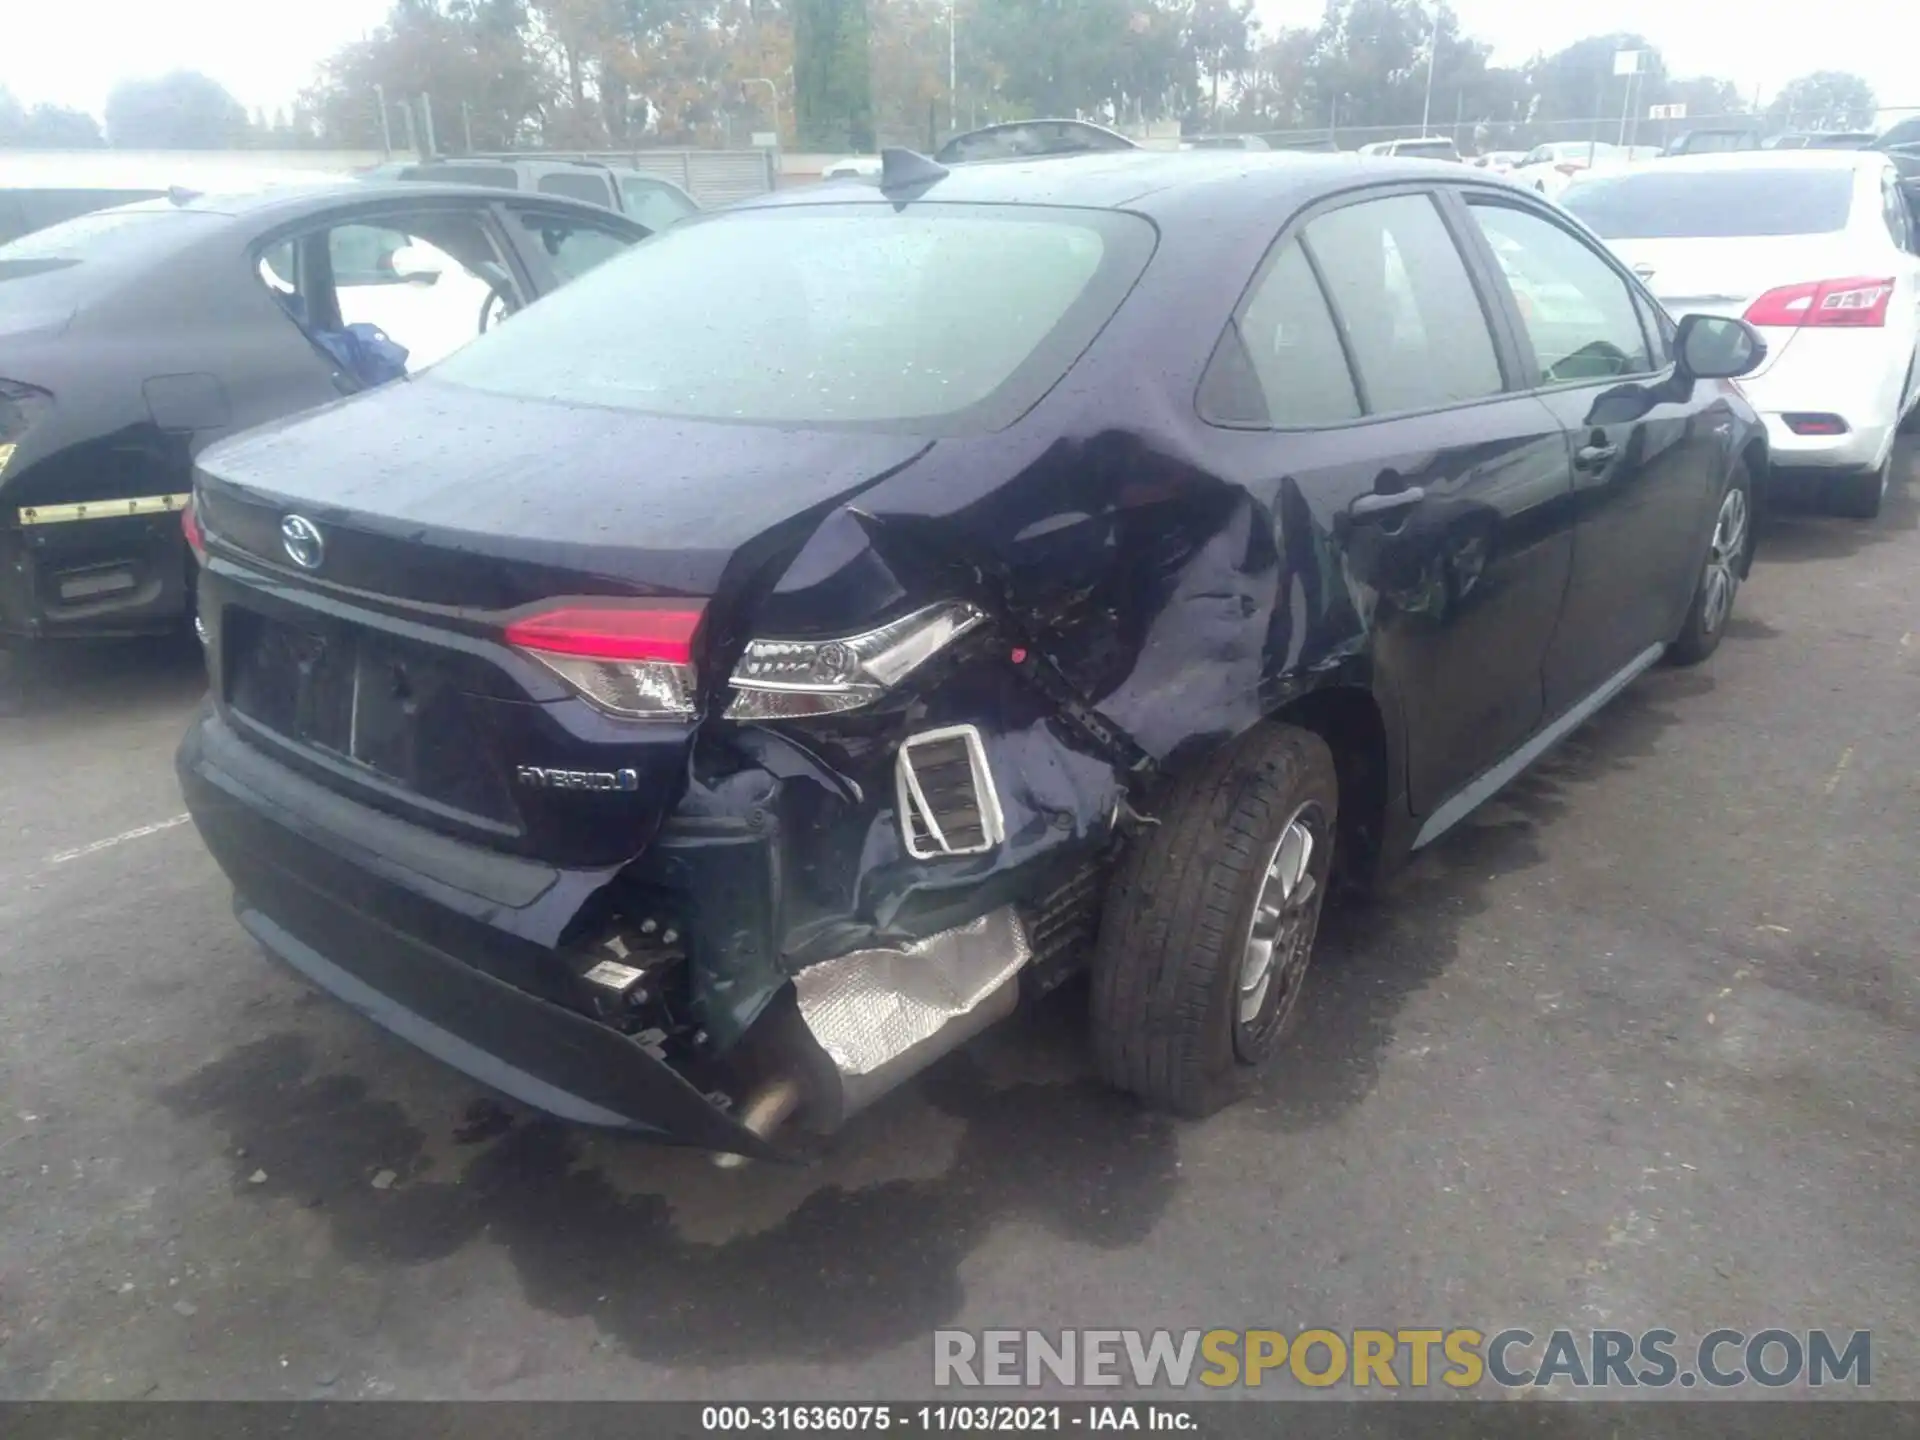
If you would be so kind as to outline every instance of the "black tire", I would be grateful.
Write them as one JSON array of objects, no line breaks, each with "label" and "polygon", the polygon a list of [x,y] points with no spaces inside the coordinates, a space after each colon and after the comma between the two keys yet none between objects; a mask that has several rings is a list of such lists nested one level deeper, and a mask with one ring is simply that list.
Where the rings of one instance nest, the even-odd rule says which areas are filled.
[{"label": "black tire", "polygon": [[[1752,481],[1744,462],[1738,462],[1720,503],[1685,623],[1676,639],[1669,645],[1665,658],[1672,664],[1684,666],[1699,664],[1716,651],[1731,617],[1740,582],[1746,573],[1754,544],[1755,505]],[[1729,507],[1738,503],[1744,517],[1737,543],[1730,550],[1722,544],[1722,531],[1727,522]],[[1727,588],[1723,606],[1715,603],[1715,571],[1721,570]]]},{"label": "black tire", "polygon": [[[1160,821],[1133,840],[1106,897],[1092,972],[1092,1027],[1095,1056],[1104,1079],[1157,1107],[1195,1118],[1209,1114],[1243,1095],[1262,1063],[1274,1052],[1295,1009],[1329,882],[1338,810],[1338,783],[1332,753],[1312,732],[1278,724],[1262,726],[1228,747],[1157,807]],[[1297,908],[1289,906],[1285,962],[1277,958],[1250,1022],[1240,1017],[1242,964],[1268,868],[1296,818],[1312,833],[1303,873],[1314,882]]]},{"label": "black tire", "polygon": [[1879,515],[1891,477],[1893,456],[1891,450],[1886,460],[1878,469],[1834,476],[1829,481],[1825,497],[1827,510],[1833,515],[1860,520],[1873,520]]}]

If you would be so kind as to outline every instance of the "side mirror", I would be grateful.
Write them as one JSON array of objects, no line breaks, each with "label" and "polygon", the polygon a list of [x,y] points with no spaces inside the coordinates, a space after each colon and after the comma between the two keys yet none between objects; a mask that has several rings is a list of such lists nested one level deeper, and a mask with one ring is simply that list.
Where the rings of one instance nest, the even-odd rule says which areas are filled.
[{"label": "side mirror", "polygon": [[400,280],[411,284],[432,285],[440,279],[445,268],[440,257],[432,251],[418,245],[404,245],[391,252],[391,272]]},{"label": "side mirror", "polygon": [[1731,379],[1749,374],[1763,362],[1767,353],[1766,342],[1756,329],[1745,321],[1737,318],[1689,313],[1678,321],[1675,350],[1682,373],[1697,379]]}]

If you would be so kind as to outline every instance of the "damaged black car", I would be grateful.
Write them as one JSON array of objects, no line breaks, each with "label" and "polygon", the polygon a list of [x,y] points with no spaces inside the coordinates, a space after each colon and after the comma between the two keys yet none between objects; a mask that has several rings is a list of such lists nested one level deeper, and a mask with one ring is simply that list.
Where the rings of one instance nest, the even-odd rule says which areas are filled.
[{"label": "damaged black car", "polygon": [[1730,380],[1759,361],[1761,341],[1738,320],[1669,317],[1575,220],[1474,171],[1330,156],[1132,152],[945,168],[895,151],[879,189],[819,186],[691,220],[637,246],[408,382],[223,443],[201,456],[190,515],[213,686],[177,762],[194,821],[235,887],[238,919],[271,953],[367,1016],[471,1075],[558,1116],[750,1157],[787,1156],[1034,995],[1088,969],[1093,1050],[1106,1077],[1156,1105],[1199,1116],[1244,1093],[1296,1011],[1323,901],[1337,884],[1359,889],[1453,825],[1656,660],[1700,661],[1719,644],[1752,554],[1752,488],[1766,466],[1764,432]]}]

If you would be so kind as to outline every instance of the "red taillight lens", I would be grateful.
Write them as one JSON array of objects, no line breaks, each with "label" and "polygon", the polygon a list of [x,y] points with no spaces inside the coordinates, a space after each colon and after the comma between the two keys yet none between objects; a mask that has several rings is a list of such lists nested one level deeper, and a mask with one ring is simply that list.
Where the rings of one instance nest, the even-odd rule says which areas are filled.
[{"label": "red taillight lens", "polygon": [[1585,164],[1568,162],[1560,162],[1554,167],[1560,174],[1570,176],[1588,168]]},{"label": "red taillight lens", "polygon": [[1800,283],[1771,290],[1754,301],[1743,318],[1753,325],[1794,328],[1831,327],[1885,327],[1894,287],[1892,278],[1852,278]]},{"label": "red taillight lens", "polygon": [[673,601],[656,604],[560,607],[510,622],[504,639],[548,668],[599,708],[629,718],[683,718],[695,714],[696,684],[692,645],[705,612],[702,602]]},{"label": "red taillight lens", "polygon": [[193,501],[189,499],[181,511],[180,524],[187,544],[197,559],[204,560],[206,552],[204,534],[196,513]]}]

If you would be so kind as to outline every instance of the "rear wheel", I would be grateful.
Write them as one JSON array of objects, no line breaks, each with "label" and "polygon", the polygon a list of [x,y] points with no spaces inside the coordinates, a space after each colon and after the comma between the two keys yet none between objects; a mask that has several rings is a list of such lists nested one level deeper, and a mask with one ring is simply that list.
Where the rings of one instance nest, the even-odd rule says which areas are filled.
[{"label": "rear wheel", "polygon": [[1204,1116],[1240,1097],[1277,1047],[1299,1000],[1329,879],[1338,807],[1338,785],[1332,754],[1319,736],[1293,726],[1261,726],[1215,758],[1162,806],[1161,821],[1137,839],[1109,890],[1093,969],[1092,1024],[1095,1055],[1104,1078],[1155,1106],[1190,1116]]},{"label": "rear wheel", "polygon": [[1701,663],[1716,650],[1724,634],[1748,560],[1748,551],[1753,538],[1751,481],[1744,465],[1739,465],[1723,497],[1694,599],[1681,633],[1669,647],[1666,658],[1681,666]]},{"label": "rear wheel", "polygon": [[1877,470],[1839,475],[1830,480],[1826,498],[1828,510],[1833,514],[1849,518],[1868,520],[1878,517],[1891,476],[1893,456],[1891,449],[1886,459]]}]

